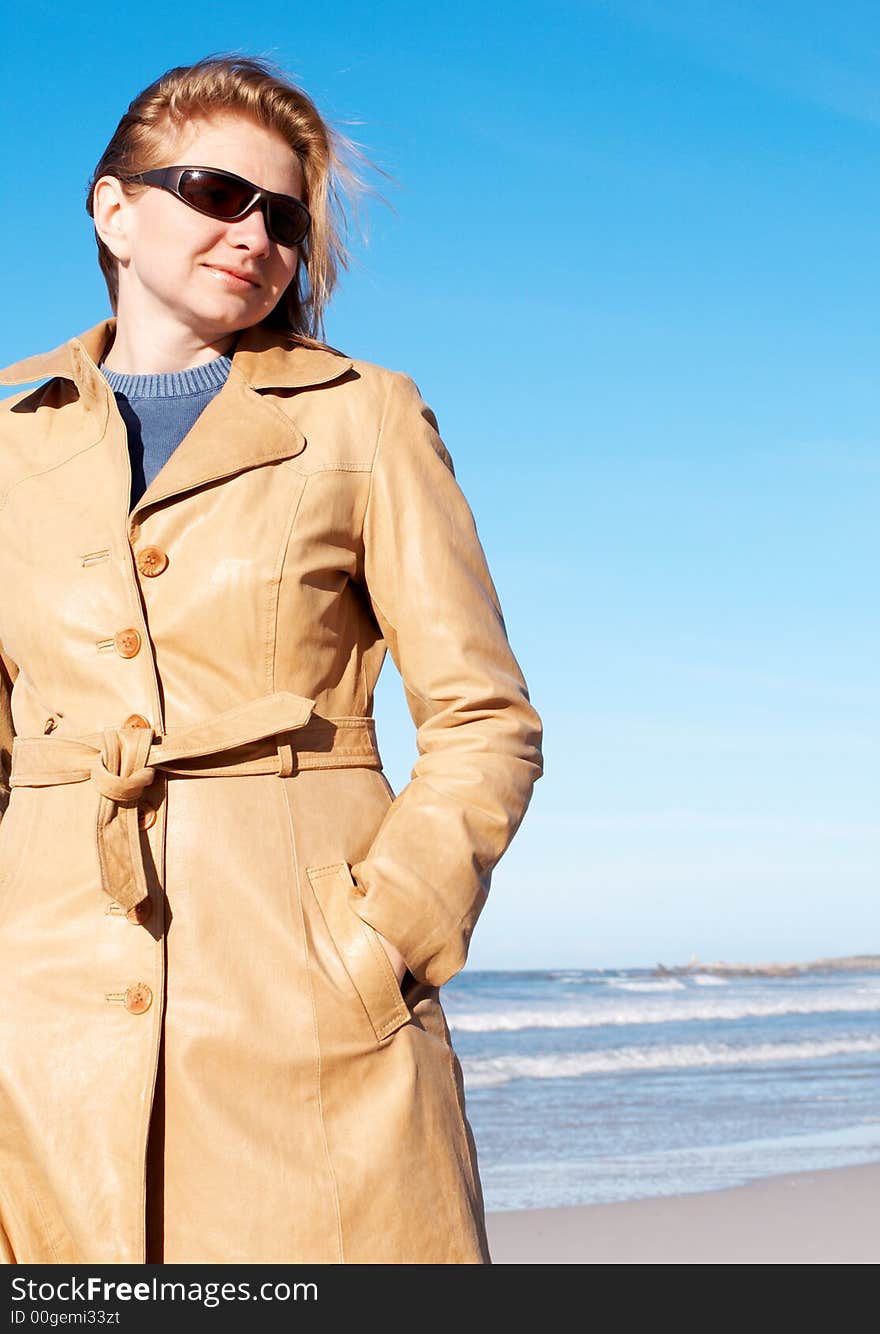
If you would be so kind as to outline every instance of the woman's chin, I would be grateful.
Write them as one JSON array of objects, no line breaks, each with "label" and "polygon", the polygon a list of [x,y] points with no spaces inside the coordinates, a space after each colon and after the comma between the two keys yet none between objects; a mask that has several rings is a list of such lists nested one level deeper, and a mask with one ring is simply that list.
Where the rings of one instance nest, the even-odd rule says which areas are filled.
[{"label": "woman's chin", "polygon": [[190,312],[188,327],[197,330],[207,339],[225,334],[229,335],[259,323],[267,312],[262,303],[258,308],[241,301],[223,301],[214,303],[203,304]]}]

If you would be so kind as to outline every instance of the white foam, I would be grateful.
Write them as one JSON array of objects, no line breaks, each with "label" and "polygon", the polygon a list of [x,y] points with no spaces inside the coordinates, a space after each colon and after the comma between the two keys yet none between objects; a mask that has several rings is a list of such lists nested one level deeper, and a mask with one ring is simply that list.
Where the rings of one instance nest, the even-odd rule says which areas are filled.
[{"label": "white foam", "polygon": [[635,992],[663,992],[685,990],[685,984],[677,978],[669,978],[667,979],[651,979],[635,980],[609,979],[606,984],[610,988]]},{"label": "white foam", "polygon": [[602,1052],[561,1053],[536,1056],[502,1056],[491,1058],[462,1060],[462,1067],[466,1085],[471,1089],[501,1085],[519,1079],[533,1080],[571,1078],[597,1074],[625,1074],[668,1069],[686,1069],[813,1060],[831,1056],[880,1052],[880,1037],[780,1043],[759,1043],[735,1047],[724,1044],[684,1044],[654,1047],[625,1047]]},{"label": "white foam", "polygon": [[789,995],[762,999],[728,996],[710,998],[704,994],[672,998],[668,1000],[609,1003],[601,1000],[588,1004],[554,1005],[546,1008],[517,1006],[496,1010],[456,1012],[453,1000],[444,1000],[449,1029],[464,1032],[500,1032],[536,1028],[559,1029],[741,1019],[773,1016],[870,1012],[880,1011],[880,994],[855,990],[849,993],[819,991],[810,996]]}]

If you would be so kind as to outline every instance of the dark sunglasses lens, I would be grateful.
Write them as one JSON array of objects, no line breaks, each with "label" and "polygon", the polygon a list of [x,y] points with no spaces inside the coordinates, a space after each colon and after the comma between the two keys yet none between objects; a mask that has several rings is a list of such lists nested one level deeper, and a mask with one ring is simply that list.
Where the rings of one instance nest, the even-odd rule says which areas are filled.
[{"label": "dark sunglasses lens", "polygon": [[309,229],[310,218],[306,209],[293,203],[288,204],[277,200],[272,200],[269,207],[268,225],[275,240],[280,244],[287,246],[297,246],[305,237]]},{"label": "dark sunglasses lens", "polygon": [[[182,174],[178,186],[179,194],[193,207],[215,218],[230,220],[237,218],[250,203],[254,194],[253,187],[246,183],[242,184],[225,176],[207,171],[193,170]],[[304,239],[309,229],[310,218],[307,210],[293,201],[289,203],[273,198],[268,207],[267,229],[279,245],[295,246]]]},{"label": "dark sunglasses lens", "polygon": [[209,172],[191,172],[183,175],[179,183],[178,189],[185,200],[195,208],[220,219],[232,219],[246,207],[253,193],[247,186]]}]

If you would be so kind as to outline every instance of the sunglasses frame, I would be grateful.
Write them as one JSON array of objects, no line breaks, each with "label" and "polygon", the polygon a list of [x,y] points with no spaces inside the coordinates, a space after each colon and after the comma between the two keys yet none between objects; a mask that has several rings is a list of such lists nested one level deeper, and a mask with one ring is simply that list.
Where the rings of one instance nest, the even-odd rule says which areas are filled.
[{"label": "sunglasses frame", "polygon": [[[174,165],[125,176],[126,180],[152,185],[166,190],[195,211],[219,221],[231,222],[240,220],[257,207],[261,208],[268,236],[278,244],[292,248],[303,243],[308,234],[311,224],[311,216],[307,206],[293,196],[262,189],[246,179],[223,169],[192,165]],[[184,196],[180,191],[180,182],[185,172],[199,172],[220,177],[247,188],[251,193],[248,203],[232,217],[225,217],[198,206]],[[303,233],[295,242],[282,241],[275,231],[272,221],[272,206],[274,201],[282,201],[288,205],[292,204],[303,216]]]}]

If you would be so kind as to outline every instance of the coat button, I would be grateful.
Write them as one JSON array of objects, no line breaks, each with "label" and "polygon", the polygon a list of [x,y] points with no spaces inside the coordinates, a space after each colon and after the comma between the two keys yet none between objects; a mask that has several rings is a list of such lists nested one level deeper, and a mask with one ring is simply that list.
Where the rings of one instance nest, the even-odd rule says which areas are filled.
[{"label": "coat button", "polygon": [[130,714],[123,723],[121,727],[131,727],[142,728],[152,730],[152,725],[142,715],[136,714]]},{"label": "coat button", "polygon": [[114,636],[114,646],[117,653],[124,658],[132,658],[139,652],[141,645],[141,637],[136,628],[127,628],[116,632]]},{"label": "coat button", "polygon": [[167,566],[168,562],[167,554],[159,547],[151,545],[143,547],[137,554],[136,561],[138,568],[143,575],[152,577],[162,573]]},{"label": "coat button", "polygon": [[145,1012],[150,1006],[152,1002],[152,989],[145,983],[139,983],[127,988],[125,994],[125,1006],[132,1014],[139,1014]]},{"label": "coat button", "polygon": [[127,919],[132,922],[138,924],[145,922],[151,915],[153,907],[153,903],[151,898],[145,898],[129,910],[126,914]]},{"label": "coat button", "polygon": [[141,802],[138,807],[138,824],[141,829],[148,829],[156,822],[157,816],[156,809],[150,804],[146,802]]}]

